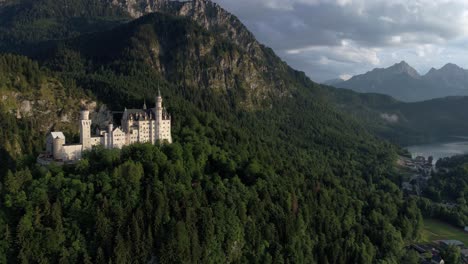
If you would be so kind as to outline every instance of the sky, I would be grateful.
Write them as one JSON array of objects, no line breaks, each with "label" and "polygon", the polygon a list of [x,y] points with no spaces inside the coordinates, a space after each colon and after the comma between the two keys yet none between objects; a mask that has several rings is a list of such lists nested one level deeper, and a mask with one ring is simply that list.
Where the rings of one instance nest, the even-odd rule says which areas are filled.
[{"label": "sky", "polygon": [[323,81],[340,77],[345,78],[364,73],[374,68],[384,68],[404,60],[424,75],[431,67],[440,68],[447,63],[454,63],[464,68],[468,68],[468,0],[463,0],[213,0],[238,17],[254,34],[260,42],[272,48],[284,60],[294,68],[303,71],[315,81]]}]

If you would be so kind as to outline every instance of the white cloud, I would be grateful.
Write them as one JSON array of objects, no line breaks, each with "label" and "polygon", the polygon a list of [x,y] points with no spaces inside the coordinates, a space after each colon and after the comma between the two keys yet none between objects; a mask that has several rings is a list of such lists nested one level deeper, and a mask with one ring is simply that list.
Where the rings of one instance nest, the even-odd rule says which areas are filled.
[{"label": "white cloud", "polygon": [[379,116],[381,116],[381,118],[390,123],[396,123],[400,120],[399,119],[398,115],[394,114],[383,113]]},{"label": "white cloud", "polygon": [[390,23],[396,23],[391,17],[385,16],[381,16],[380,15],[379,20]]},{"label": "white cloud", "polygon": [[[301,55],[309,53],[313,53],[322,54],[320,60],[320,64],[325,65],[330,64],[330,61],[333,61],[341,63],[361,63],[373,65],[380,65],[380,60],[377,54],[378,49],[372,48],[363,48],[358,46],[354,43],[348,40],[343,40],[340,46],[310,46],[297,49],[287,50],[285,54],[294,55]],[[324,63],[325,60],[322,58],[326,58],[327,63]]]},{"label": "white cloud", "polygon": [[345,81],[350,79],[352,76],[353,75],[347,74],[342,74],[338,76],[341,78],[339,79],[345,80]]},{"label": "white cloud", "polygon": [[391,43],[398,44],[400,44],[402,40],[402,37],[400,36],[391,36]]},{"label": "white cloud", "polygon": [[239,17],[253,32],[261,42],[271,47],[289,63],[318,80],[335,78],[344,72],[348,74],[356,74],[365,72],[376,66],[385,67],[401,60],[405,60],[420,71],[450,62],[456,63],[468,69],[468,56],[465,51],[468,44],[468,1],[458,0],[335,0],[215,0]]},{"label": "white cloud", "polygon": [[324,65],[328,65],[330,64],[330,60],[326,57],[325,56],[321,56],[319,62],[319,64]]}]

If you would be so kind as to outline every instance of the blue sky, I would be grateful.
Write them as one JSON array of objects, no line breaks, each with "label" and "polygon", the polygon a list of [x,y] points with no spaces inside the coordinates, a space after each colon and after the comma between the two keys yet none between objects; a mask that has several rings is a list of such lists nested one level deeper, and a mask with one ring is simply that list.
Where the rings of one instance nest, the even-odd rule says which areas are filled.
[{"label": "blue sky", "polygon": [[304,71],[315,81],[323,81],[341,76],[347,77],[377,68],[387,67],[404,60],[417,69],[421,74],[425,74],[431,67],[439,68],[448,63],[453,63],[468,69],[468,1],[462,0],[317,0],[213,0],[224,8],[236,15],[256,36],[259,41],[274,49],[276,53],[296,69]]}]

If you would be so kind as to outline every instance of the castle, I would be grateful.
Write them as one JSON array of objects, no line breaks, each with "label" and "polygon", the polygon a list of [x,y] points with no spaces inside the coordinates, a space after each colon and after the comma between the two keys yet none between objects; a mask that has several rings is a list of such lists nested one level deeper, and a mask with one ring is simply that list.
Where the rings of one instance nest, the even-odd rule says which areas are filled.
[{"label": "castle", "polygon": [[147,109],[145,102],[143,109],[125,109],[121,121],[121,127],[114,128],[112,122],[108,126],[107,130],[98,131],[98,136],[91,136],[91,128],[92,122],[89,117],[89,110],[82,110],[80,118],[80,144],[65,144],[65,135],[61,132],[50,132],[47,138],[46,149],[46,156],[57,161],[69,162],[81,159],[83,151],[90,150],[94,146],[101,145],[105,148],[121,148],[124,146],[139,142],[141,143],[150,142],[154,145],[157,141],[162,142],[172,143],[171,128],[171,118],[166,109],[162,107],[162,97],[158,92],[155,108]]}]

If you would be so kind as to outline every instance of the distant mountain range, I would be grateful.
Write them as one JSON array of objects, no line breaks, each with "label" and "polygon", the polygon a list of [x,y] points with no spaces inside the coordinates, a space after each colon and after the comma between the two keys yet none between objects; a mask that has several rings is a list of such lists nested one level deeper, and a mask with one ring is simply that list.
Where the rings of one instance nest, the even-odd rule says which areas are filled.
[{"label": "distant mountain range", "polygon": [[389,95],[399,100],[409,102],[420,101],[450,96],[464,96],[468,95],[468,71],[454,64],[449,63],[439,69],[432,68],[427,74],[421,75],[412,67],[402,60],[401,62],[387,68],[377,68],[364,74],[354,76],[347,81],[336,79],[324,82],[324,84],[331,85],[340,88],[348,88],[359,92],[372,93],[377,93]]}]

